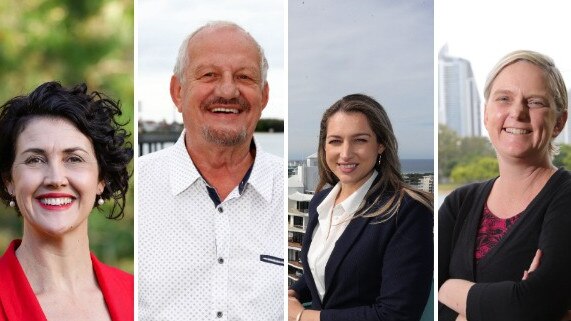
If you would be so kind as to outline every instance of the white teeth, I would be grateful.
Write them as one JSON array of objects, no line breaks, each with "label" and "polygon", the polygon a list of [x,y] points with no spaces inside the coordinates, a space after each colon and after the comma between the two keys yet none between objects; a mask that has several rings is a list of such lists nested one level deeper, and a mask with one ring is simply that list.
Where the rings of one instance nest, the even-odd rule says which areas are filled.
[{"label": "white teeth", "polygon": [[230,113],[237,114],[240,112],[236,109],[220,108],[215,108],[211,110],[213,111],[211,112],[217,112]]},{"label": "white teeth", "polygon": [[512,134],[527,134],[531,132],[529,130],[514,128],[506,128],[505,131]]},{"label": "white teeth", "polygon": [[72,198],[68,197],[63,197],[65,198],[41,198],[40,201],[42,204],[55,206],[59,206],[68,204],[72,202]]},{"label": "white teeth", "polygon": [[345,168],[354,168],[358,165],[354,164],[339,164],[340,167]]}]

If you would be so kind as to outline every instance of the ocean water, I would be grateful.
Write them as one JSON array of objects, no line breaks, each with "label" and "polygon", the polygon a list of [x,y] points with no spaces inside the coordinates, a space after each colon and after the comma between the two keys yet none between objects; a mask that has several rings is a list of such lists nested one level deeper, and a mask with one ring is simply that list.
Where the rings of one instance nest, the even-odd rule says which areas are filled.
[{"label": "ocean water", "polygon": [[282,158],[284,157],[284,133],[275,133],[259,132],[255,132],[254,135],[257,144],[259,144],[264,151],[273,154]]},{"label": "ocean water", "polygon": [[401,173],[434,173],[434,159],[401,159]]}]

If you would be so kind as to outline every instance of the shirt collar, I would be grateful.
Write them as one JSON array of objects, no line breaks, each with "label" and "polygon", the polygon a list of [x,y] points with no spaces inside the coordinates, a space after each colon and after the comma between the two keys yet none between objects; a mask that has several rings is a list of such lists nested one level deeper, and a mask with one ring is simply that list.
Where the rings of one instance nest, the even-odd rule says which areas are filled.
[{"label": "shirt collar", "polygon": [[[177,195],[181,193],[197,181],[202,179],[200,174],[189,155],[185,145],[185,131],[184,129],[177,141],[172,147],[172,153],[170,163],[170,185],[172,194]],[[241,195],[250,184],[267,202],[271,202],[272,193],[272,189],[268,187],[267,183],[269,179],[275,179],[273,176],[268,178],[268,173],[274,172],[270,165],[269,156],[256,144],[255,139],[252,140],[256,150],[256,155],[253,165],[242,181],[239,186],[240,193]]]},{"label": "shirt collar", "polygon": [[335,200],[341,188],[341,184],[342,183],[338,182],[331,191],[317,208],[318,213],[322,216],[329,209],[333,209],[333,207],[342,207],[345,213],[352,215],[356,212],[365,197],[373,182],[378,175],[378,171],[373,171],[373,173],[369,179],[361,186],[341,203],[334,205]]},{"label": "shirt collar", "polygon": [[176,143],[172,146],[169,165],[170,171],[170,187],[173,195],[177,195],[181,193],[198,180],[201,179],[201,176],[191,159],[185,145],[185,134],[186,130],[183,130]]},{"label": "shirt collar", "polygon": [[[256,150],[256,154],[250,175],[244,188],[244,191],[250,184],[264,199],[268,203],[272,201],[272,195],[276,182],[273,181],[278,178],[274,175],[269,175],[275,172],[273,166],[275,163],[271,158],[272,156],[262,150],[260,146],[256,142],[254,138],[253,140]],[[280,187],[278,190],[283,191]]]}]

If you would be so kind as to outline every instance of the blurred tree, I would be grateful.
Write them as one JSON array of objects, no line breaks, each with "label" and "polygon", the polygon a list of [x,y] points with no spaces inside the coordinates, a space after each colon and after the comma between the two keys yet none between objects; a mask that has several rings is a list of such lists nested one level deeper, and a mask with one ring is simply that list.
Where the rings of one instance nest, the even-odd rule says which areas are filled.
[{"label": "blurred tree", "polygon": [[439,124],[438,146],[439,168],[439,181],[443,182],[450,178],[452,170],[459,164],[466,164],[481,157],[495,157],[495,153],[488,139],[484,137],[461,137],[455,132],[444,125]]},{"label": "blurred tree", "polygon": [[256,132],[284,132],[284,121],[280,119],[260,119],[255,129]]},{"label": "blurred tree", "polygon": [[452,169],[451,176],[453,183],[458,184],[464,184],[477,181],[482,181],[493,178],[499,175],[498,162],[495,157],[485,156],[472,159],[469,163],[458,164]]},{"label": "blurred tree", "polygon": [[442,124],[439,124],[438,131],[438,163],[439,181],[441,181],[448,178],[452,169],[456,164],[458,160],[458,147],[460,144],[460,137],[456,133],[456,132],[450,129],[446,126]]},{"label": "blurred tree", "polygon": [[[133,64],[134,6],[133,0],[0,0],[0,80],[3,84],[0,88],[0,104],[17,95],[27,94],[45,81],[57,80],[67,87],[83,82],[87,84],[89,91],[101,91],[113,99],[121,101],[124,114],[120,117],[129,132],[133,132],[134,114]],[[125,219],[117,222],[105,219],[103,213],[94,212],[90,218],[90,236],[92,248],[103,262],[133,271],[133,192],[131,187],[127,201]],[[7,247],[8,241],[21,236],[21,219],[10,209],[4,209],[0,207],[0,253]]]},{"label": "blurred tree", "polygon": [[555,157],[553,161],[554,165],[558,167],[564,167],[568,170],[571,170],[571,145],[560,145],[560,153],[556,156]]}]

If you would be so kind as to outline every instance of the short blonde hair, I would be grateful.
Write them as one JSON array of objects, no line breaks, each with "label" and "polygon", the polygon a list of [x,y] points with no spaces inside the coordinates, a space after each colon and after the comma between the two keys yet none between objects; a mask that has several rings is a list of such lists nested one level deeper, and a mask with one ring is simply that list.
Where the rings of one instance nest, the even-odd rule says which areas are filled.
[{"label": "short blonde hair", "polygon": [[[518,50],[510,53],[503,57],[493,68],[489,74],[484,89],[484,97],[487,104],[493,83],[502,70],[508,66],[519,61],[526,61],[535,65],[543,70],[547,81],[548,89],[554,100],[558,117],[568,109],[568,95],[566,86],[562,76],[559,70],[555,65],[551,58],[543,54],[534,51],[524,50]],[[554,144],[552,139],[549,146],[550,156],[552,157],[559,154],[559,147]]]}]

